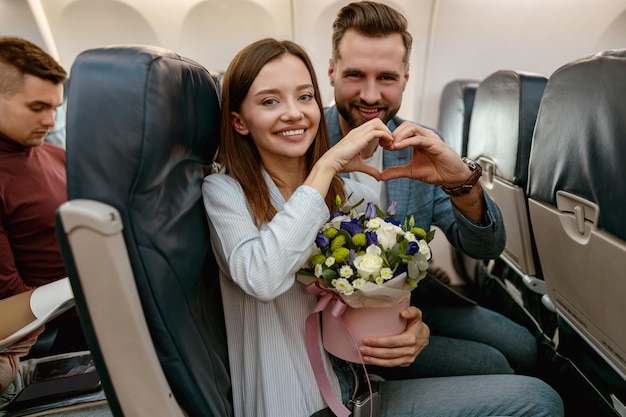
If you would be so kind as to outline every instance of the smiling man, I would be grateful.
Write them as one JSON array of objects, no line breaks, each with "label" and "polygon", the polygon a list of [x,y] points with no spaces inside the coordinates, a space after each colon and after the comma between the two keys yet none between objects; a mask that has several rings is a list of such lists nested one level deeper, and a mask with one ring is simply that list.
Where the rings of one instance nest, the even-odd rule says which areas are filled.
[{"label": "smiling man", "polygon": [[63,102],[63,84],[67,77],[66,71],[50,56],[39,47],[23,39],[3,36],[0,40],[0,269],[0,298],[5,298],[66,276],[65,270],[56,238],[54,214],[57,207],[67,200],[65,161],[65,151],[61,148],[43,141],[55,122],[55,110]]},{"label": "smiling man", "polygon": [[[412,42],[406,18],[396,10],[382,3],[363,1],[349,4],[340,10],[333,24],[333,50],[328,73],[334,89],[335,105],[325,110],[331,145],[338,143],[350,130],[374,118],[380,118],[392,132],[394,145],[389,151],[373,143],[362,155],[366,162],[381,171],[381,182],[360,173],[350,173],[351,178],[374,187],[382,202],[397,202],[397,220],[414,216],[416,225],[428,231],[433,224],[439,227],[454,247],[477,259],[496,259],[503,249],[506,237],[502,217],[497,206],[482,189],[478,180],[482,171],[477,164],[458,155],[444,142],[434,130],[419,124],[403,120],[397,116],[410,73],[409,60]],[[412,293],[412,303],[422,310],[424,321],[431,329],[430,342],[410,367],[374,370],[386,379],[477,374],[527,373],[533,370],[537,353],[535,338],[528,330],[505,317],[461,297],[429,274]]]}]

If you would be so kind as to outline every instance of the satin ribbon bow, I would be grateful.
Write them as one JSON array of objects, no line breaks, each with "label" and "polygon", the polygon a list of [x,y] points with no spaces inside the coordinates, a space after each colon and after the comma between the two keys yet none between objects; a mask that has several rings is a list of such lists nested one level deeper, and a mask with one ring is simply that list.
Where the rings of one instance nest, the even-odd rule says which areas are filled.
[{"label": "satin ribbon bow", "polygon": [[334,291],[324,288],[316,281],[306,287],[306,291],[319,297],[318,302],[313,310],[308,316],[306,320],[306,343],[308,356],[319,388],[322,396],[329,407],[337,417],[349,417],[352,413],[340,400],[332,388],[328,375],[326,374],[322,357],[322,349],[319,345],[318,337],[319,331],[319,326],[318,313],[324,310],[333,302],[331,314],[339,319],[349,336],[358,352],[360,362],[363,367],[370,395],[372,395],[371,383],[357,343],[341,317],[346,309],[347,306],[341,297]]}]

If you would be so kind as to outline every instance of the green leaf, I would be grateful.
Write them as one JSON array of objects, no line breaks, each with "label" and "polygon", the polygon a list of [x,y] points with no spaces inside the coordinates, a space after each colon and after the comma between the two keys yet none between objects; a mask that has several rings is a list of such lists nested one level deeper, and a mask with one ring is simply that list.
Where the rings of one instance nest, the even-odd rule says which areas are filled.
[{"label": "green leaf", "polygon": [[[356,203],[350,206],[346,207],[346,209],[347,210],[343,211],[347,213],[350,212],[355,208],[362,204],[364,201],[363,197],[361,200],[360,200]],[[352,195],[351,193],[350,196],[348,197],[348,201]]]},{"label": "green leaf", "polygon": [[331,283],[334,278],[335,280],[338,276],[337,272],[335,270],[328,268],[329,269],[324,269],[322,275],[324,280],[329,288],[332,287]]},{"label": "green leaf", "polygon": [[427,270],[429,266],[429,262],[425,260],[421,260],[417,262],[417,265],[420,271],[425,271]]},{"label": "green leaf", "polygon": [[407,277],[405,281],[406,284],[411,288],[416,288],[418,284],[418,280],[416,280],[410,277]]},{"label": "green leaf", "polygon": [[427,270],[429,266],[429,262],[426,257],[422,253],[418,252],[413,255],[412,263],[413,262],[415,262],[420,270],[423,271]]},{"label": "green leaf", "polygon": [[407,264],[408,276],[413,279],[417,279],[419,277],[420,271],[420,270],[416,262],[411,261]]}]

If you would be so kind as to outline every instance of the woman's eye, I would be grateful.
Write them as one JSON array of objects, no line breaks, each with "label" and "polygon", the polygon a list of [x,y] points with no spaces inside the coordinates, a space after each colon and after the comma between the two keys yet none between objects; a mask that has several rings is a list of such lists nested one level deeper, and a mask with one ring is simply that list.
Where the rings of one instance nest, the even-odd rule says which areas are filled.
[{"label": "woman's eye", "polygon": [[267,99],[263,101],[262,100],[262,105],[268,106],[275,105],[278,101],[275,99]]},{"label": "woman's eye", "polygon": [[313,94],[311,94],[307,93],[300,96],[300,100],[303,101],[309,101],[313,99],[314,98]]}]

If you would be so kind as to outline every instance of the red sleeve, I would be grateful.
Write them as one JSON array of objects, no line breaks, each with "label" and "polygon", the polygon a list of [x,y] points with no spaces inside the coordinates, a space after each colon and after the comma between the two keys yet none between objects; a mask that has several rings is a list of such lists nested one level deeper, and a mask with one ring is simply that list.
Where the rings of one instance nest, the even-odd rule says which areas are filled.
[{"label": "red sleeve", "polygon": [[4,226],[4,224],[0,223],[0,299],[26,291],[33,288],[25,284],[18,272],[12,250]]}]

